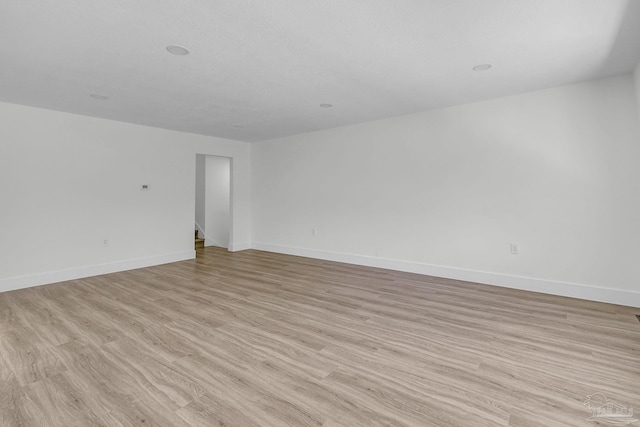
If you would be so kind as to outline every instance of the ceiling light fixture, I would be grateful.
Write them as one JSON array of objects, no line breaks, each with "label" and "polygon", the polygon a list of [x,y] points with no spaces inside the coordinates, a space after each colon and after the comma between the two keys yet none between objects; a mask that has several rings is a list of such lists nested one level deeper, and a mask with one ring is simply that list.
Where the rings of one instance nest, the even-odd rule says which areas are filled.
[{"label": "ceiling light fixture", "polygon": [[320,104],[319,106],[322,108],[329,108],[333,107],[333,105],[331,104],[324,103],[326,104]]},{"label": "ceiling light fixture", "polygon": [[492,66],[491,64],[480,64],[473,67],[473,71],[484,71],[488,70],[493,67]]},{"label": "ceiling light fixture", "polygon": [[182,46],[175,45],[171,45],[166,47],[167,51],[171,53],[172,54],[182,56],[188,55],[190,52],[188,49]]},{"label": "ceiling light fixture", "polygon": [[110,98],[108,97],[103,95],[95,94],[90,94],[90,98],[91,97],[98,100],[107,100]]}]

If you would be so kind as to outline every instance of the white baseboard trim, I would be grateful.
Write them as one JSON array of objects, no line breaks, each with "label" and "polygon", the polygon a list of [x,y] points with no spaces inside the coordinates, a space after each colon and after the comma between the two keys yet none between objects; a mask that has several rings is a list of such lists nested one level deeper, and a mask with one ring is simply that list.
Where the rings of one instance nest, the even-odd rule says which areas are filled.
[{"label": "white baseboard trim", "polygon": [[433,265],[413,262],[334,252],[275,245],[265,243],[253,242],[252,247],[258,250],[353,264],[387,269],[478,283],[568,297],[635,307],[640,307],[640,292],[549,280],[495,273],[451,267]]},{"label": "white baseboard trim", "polygon": [[4,292],[19,289],[77,279],[129,270],[193,259],[195,258],[195,250],[183,252],[109,263],[56,271],[4,279],[0,279],[0,292]]},{"label": "white baseboard trim", "polygon": [[247,250],[252,248],[252,244],[250,243],[238,243],[234,244],[230,244],[228,250],[231,252],[235,252],[240,251]]}]

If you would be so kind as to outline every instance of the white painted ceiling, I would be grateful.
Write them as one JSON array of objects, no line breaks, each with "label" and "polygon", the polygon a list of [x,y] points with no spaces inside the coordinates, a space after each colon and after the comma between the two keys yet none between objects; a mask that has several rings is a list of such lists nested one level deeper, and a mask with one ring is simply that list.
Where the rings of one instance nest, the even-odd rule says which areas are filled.
[{"label": "white painted ceiling", "polygon": [[[256,141],[487,99],[630,72],[640,59],[640,0],[88,0],[0,0],[0,101],[21,104],[244,141]],[[168,45],[185,45],[192,53],[187,56],[174,56],[165,51]],[[472,66],[484,63],[494,64],[490,71],[474,72]],[[90,94],[108,95],[108,100],[93,99]],[[334,104],[334,108],[319,108],[322,103]]]}]

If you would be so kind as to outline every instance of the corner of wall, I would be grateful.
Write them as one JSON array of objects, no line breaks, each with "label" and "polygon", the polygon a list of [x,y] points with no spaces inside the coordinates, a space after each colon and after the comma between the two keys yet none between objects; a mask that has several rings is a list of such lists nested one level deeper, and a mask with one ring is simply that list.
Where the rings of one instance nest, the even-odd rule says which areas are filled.
[{"label": "corner of wall", "polygon": [[229,252],[237,252],[252,249],[252,244],[250,243],[237,243],[233,244],[230,244],[228,248]]}]

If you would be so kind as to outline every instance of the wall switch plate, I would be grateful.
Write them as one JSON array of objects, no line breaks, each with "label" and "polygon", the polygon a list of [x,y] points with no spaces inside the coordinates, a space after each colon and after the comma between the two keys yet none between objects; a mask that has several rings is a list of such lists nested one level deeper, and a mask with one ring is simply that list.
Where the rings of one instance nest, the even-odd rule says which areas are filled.
[{"label": "wall switch plate", "polygon": [[511,254],[519,254],[520,252],[519,244],[517,243],[511,243],[510,246],[510,250]]}]

